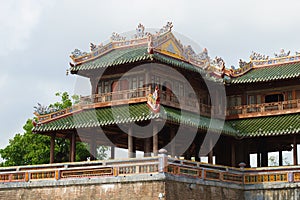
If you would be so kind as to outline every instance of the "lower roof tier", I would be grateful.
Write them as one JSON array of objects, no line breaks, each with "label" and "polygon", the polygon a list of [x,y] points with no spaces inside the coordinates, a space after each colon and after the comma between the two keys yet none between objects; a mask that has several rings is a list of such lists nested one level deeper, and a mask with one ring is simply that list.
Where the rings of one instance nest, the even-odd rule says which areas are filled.
[{"label": "lower roof tier", "polygon": [[222,132],[223,134],[235,136],[236,132],[230,125],[219,119],[213,119],[196,114],[191,112],[183,111],[161,105],[160,111],[157,113],[153,113],[146,103],[141,103],[139,104],[135,104],[116,106],[93,109],[84,110],[80,112],[69,115],[62,118],[54,119],[46,123],[38,124],[32,131],[36,133],[51,132],[87,128],[107,126],[119,124],[133,123],[138,122],[148,121],[154,119],[161,119],[165,120],[169,123],[180,124],[184,125],[198,128],[204,130],[208,130],[218,132]]},{"label": "lower roof tier", "polygon": [[296,134],[300,133],[300,113],[295,113],[297,114],[289,114],[273,116],[263,117],[251,118],[227,121],[226,123],[230,124],[238,133],[237,135],[240,137],[244,137],[248,138],[255,137],[276,136],[285,135]]},{"label": "lower roof tier", "polygon": [[161,106],[159,113],[153,113],[146,103],[140,103],[138,104],[134,104],[119,106],[107,107],[96,109],[83,110],[83,111],[66,116],[62,118],[55,119],[46,123],[37,125],[33,131],[39,133],[52,132],[96,127],[102,127],[119,124],[134,123],[152,120],[155,119],[163,119],[167,121],[167,123],[195,127],[202,130],[208,130],[218,132],[222,132],[222,134],[230,136],[245,138],[272,136],[295,134],[300,133],[300,113],[264,117],[240,119],[236,120],[228,120],[224,122],[220,119],[213,119],[195,114],[195,113],[185,111],[165,106]]}]

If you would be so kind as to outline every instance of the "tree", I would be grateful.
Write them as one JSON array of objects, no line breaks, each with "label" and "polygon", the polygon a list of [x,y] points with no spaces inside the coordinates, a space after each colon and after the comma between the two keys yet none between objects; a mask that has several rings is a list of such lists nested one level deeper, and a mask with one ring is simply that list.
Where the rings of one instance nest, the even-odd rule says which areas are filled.
[{"label": "tree", "polygon": [[[9,140],[9,145],[4,148],[5,149],[0,149],[0,154],[4,161],[0,166],[17,166],[22,165],[45,164],[50,162],[49,154],[50,156],[50,137],[42,135],[32,133],[33,125],[33,119],[28,119],[23,127],[24,133],[19,133],[14,136],[14,138]],[[55,162],[65,162],[69,161],[69,154],[70,144],[69,140],[59,138],[55,138]],[[70,100],[68,93],[64,92],[65,93],[56,93],[56,97],[57,96],[61,97],[61,101],[53,104],[49,105],[49,107],[55,107],[61,109],[67,108],[71,106],[79,100],[77,95],[72,96]],[[88,150],[88,145],[84,143],[78,142],[76,145],[76,161],[81,161],[86,160],[90,155]],[[105,159],[107,155],[106,153],[107,147],[100,146],[98,150],[102,154],[96,157],[99,159]]]}]

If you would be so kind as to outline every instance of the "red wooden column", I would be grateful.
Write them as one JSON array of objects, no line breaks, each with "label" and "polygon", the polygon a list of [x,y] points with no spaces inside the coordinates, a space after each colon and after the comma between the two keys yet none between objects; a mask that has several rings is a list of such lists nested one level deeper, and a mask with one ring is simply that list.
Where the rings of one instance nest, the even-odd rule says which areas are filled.
[{"label": "red wooden column", "polygon": [[171,139],[170,137],[171,143],[171,156],[174,157],[176,156],[176,143],[175,136],[175,132],[174,128],[170,128],[170,135]]},{"label": "red wooden column", "polygon": [[297,152],[297,145],[296,136],[294,136],[293,139],[293,161],[294,165],[298,165]]},{"label": "red wooden column", "polygon": [[71,134],[70,143],[71,143],[70,148],[70,162],[75,162],[76,158],[76,134],[74,133]]},{"label": "red wooden column", "polygon": [[158,156],[158,128],[156,123],[154,123],[153,126],[153,152],[154,156]]},{"label": "red wooden column", "polygon": [[110,159],[115,159],[115,147],[113,146],[111,146],[111,154]]},{"label": "red wooden column", "polygon": [[[90,79],[91,87],[91,91],[92,89],[91,94],[93,95],[98,94],[98,80],[99,82],[98,78],[94,77],[91,77]],[[95,99],[93,99],[93,102],[97,102],[98,101],[95,97]]]},{"label": "red wooden column", "polygon": [[144,141],[144,157],[150,157],[151,155],[151,137],[147,138],[145,138]]},{"label": "red wooden column", "polygon": [[234,141],[232,141],[231,146],[231,166],[234,167],[236,166],[236,158],[235,153],[236,155],[235,150],[235,145]]},{"label": "red wooden column", "polygon": [[268,152],[264,149],[261,154],[261,167],[268,167]]},{"label": "red wooden column", "polygon": [[133,135],[132,131],[133,131],[131,126],[129,126],[128,133],[128,158],[134,158],[135,156],[135,148],[136,150],[135,145],[134,139],[132,135]]},{"label": "red wooden column", "polygon": [[209,144],[209,148],[211,148],[211,150],[208,155],[208,163],[213,164],[213,152],[212,141],[210,140]]},{"label": "red wooden column", "polygon": [[257,167],[261,167],[261,154],[259,151],[257,154]]},{"label": "red wooden column", "polygon": [[90,160],[95,160],[96,158],[97,150],[97,146],[95,140],[91,140],[90,143]]},{"label": "red wooden column", "polygon": [[54,155],[55,143],[55,139],[56,135],[54,132],[51,136],[50,141],[50,164],[54,163]]},{"label": "red wooden column", "polygon": [[282,154],[282,150],[280,150],[279,153],[279,166],[283,166],[283,159]]}]

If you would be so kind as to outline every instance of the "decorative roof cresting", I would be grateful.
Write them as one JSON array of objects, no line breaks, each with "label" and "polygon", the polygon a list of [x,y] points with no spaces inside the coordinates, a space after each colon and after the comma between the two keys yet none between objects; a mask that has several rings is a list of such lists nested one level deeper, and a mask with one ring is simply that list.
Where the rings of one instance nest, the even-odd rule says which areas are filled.
[{"label": "decorative roof cresting", "polygon": [[[109,43],[105,45],[101,44],[97,45],[93,43],[90,43],[90,53],[82,52],[76,48],[70,56],[74,64],[71,64],[71,67],[73,67],[97,58],[107,53],[113,49],[134,47],[135,46],[143,46],[148,47],[147,50],[148,54],[152,54],[156,52],[164,54],[165,53],[169,56],[177,58],[204,69],[216,68],[219,72],[224,67],[224,63],[223,59],[219,58],[216,60],[211,60],[208,54],[208,50],[204,47],[203,51],[197,54],[190,45],[185,46],[171,33],[173,26],[172,22],[168,22],[163,27],[154,33],[146,32],[145,26],[139,23],[135,30],[135,34],[129,39],[119,33],[113,32]],[[167,44],[167,48],[162,45]]]}]

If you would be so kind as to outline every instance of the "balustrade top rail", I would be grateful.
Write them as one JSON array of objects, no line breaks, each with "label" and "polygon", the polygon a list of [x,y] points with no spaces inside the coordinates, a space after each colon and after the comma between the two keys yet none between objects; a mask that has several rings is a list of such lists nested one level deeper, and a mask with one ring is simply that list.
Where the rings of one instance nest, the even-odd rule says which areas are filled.
[{"label": "balustrade top rail", "polygon": [[149,88],[143,87],[145,88],[139,88],[135,89],[112,92],[110,92],[101,94],[97,94],[88,96],[84,96],[80,97],[80,102],[70,108],[68,108],[51,113],[47,114],[40,115],[36,113],[38,120],[38,122],[44,122],[49,121],[56,118],[71,114],[71,113],[75,113],[82,110],[90,108],[97,104],[100,108],[102,105],[107,106],[109,106],[106,104],[112,103],[110,104],[115,105],[119,102],[126,101],[127,104],[129,100],[143,99],[141,100],[146,101],[146,97],[150,92]]},{"label": "balustrade top rail", "polygon": [[[80,99],[80,103],[73,106],[73,107],[62,110],[48,114],[44,115],[37,115],[39,122],[44,122],[73,113],[75,113],[81,110],[86,109],[105,106],[122,104],[123,103],[129,103],[130,100],[133,103],[142,102],[146,102],[147,100],[146,96],[151,92],[149,88],[143,87],[145,88],[140,88],[128,90],[112,92],[81,97]],[[300,112],[300,99],[291,100],[278,102],[246,105],[235,106],[227,108],[226,115],[228,119],[259,116],[277,114],[281,114],[288,110],[296,112]],[[199,113],[204,116],[211,116],[212,113],[216,115],[221,115],[226,111],[220,107],[217,107],[199,103],[199,101],[195,98],[190,97],[176,96],[173,93],[169,94],[164,91],[160,93],[160,100],[161,104],[174,107],[193,112],[198,111],[197,113]]]},{"label": "balustrade top rail", "polygon": [[140,158],[120,160],[111,160],[56,164],[14,167],[0,168],[0,183],[4,184],[8,184],[12,182],[23,182],[49,180],[55,181],[62,179],[77,179],[89,177],[89,178],[98,177],[96,178],[104,177],[129,176],[140,174],[165,173],[180,177],[183,176],[203,180],[227,183],[233,183],[241,185],[252,184],[260,184],[268,182],[278,183],[287,182],[285,183],[300,182],[300,166],[271,167],[265,168],[238,168],[215,165],[185,160],[179,160],[174,158],[170,158],[165,155],[161,155],[157,157]]},{"label": "balustrade top rail", "polygon": [[246,117],[257,116],[257,114],[263,115],[282,114],[287,113],[288,110],[296,112],[300,112],[300,99],[294,99],[296,100],[291,100],[278,102],[266,103],[259,104],[243,105],[239,106],[229,107],[227,111],[227,117],[231,117],[234,118],[238,116],[240,118]]}]

